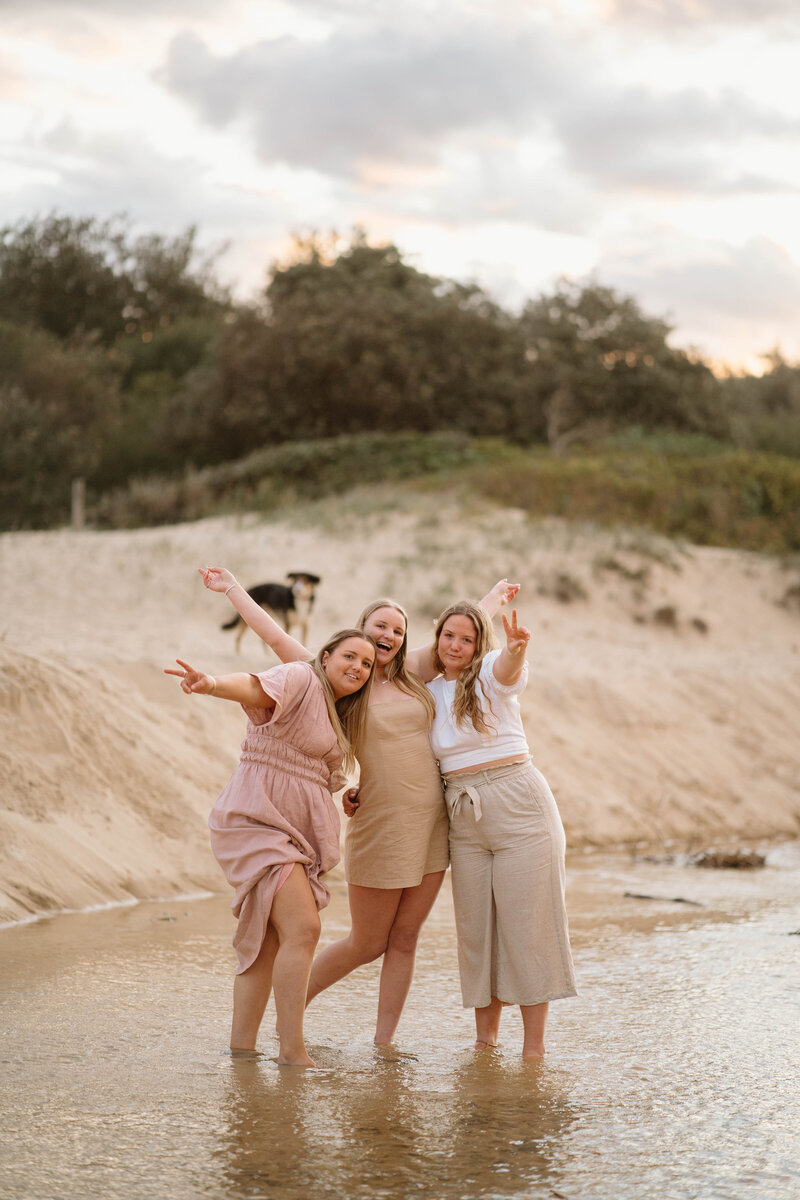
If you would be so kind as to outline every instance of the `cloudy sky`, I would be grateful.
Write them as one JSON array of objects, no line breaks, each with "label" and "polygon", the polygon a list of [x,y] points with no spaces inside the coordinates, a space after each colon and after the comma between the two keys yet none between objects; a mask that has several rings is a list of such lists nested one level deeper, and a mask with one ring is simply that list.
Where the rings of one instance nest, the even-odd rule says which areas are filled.
[{"label": "cloudy sky", "polygon": [[0,225],[52,211],[103,216],[126,211],[139,229],[173,233],[196,223],[203,246],[228,245],[219,270],[244,298],[262,285],[271,262],[286,256],[293,231],[365,229],[373,240],[393,240],[421,270],[480,283],[509,308],[553,286],[559,276],[592,277],[636,296],[646,311],[674,323],[673,341],[719,361],[760,370],[759,355],[778,345],[790,360],[800,359],[800,9],[797,0],[225,0],[0,0]]}]

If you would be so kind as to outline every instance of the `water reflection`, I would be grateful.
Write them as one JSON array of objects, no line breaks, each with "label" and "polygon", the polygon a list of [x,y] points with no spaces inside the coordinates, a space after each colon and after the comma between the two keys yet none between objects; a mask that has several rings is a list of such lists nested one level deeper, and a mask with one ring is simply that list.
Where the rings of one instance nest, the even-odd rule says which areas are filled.
[{"label": "water reflection", "polygon": [[545,1187],[559,1191],[559,1172],[554,1164],[560,1137],[574,1125],[575,1115],[560,1074],[546,1065],[507,1060],[500,1055],[462,1052],[446,1071],[366,1051],[356,1064],[350,1052],[337,1064],[335,1051],[314,1047],[323,1069],[306,1073],[281,1070],[265,1059],[232,1058],[225,1097],[225,1134],[218,1149],[218,1165],[232,1197],[280,1195],[290,1200],[311,1196],[397,1198],[431,1194],[445,1200],[467,1196],[515,1196]]},{"label": "water reflection", "polygon": [[[547,1063],[522,1064],[518,1011],[503,1013],[503,1050],[477,1055],[470,1051],[473,1018],[459,1009],[451,912],[446,889],[426,928],[415,984],[401,1026],[403,1046],[378,1052],[370,1042],[379,968],[357,973],[319,997],[309,1011],[308,1042],[319,1071],[280,1070],[266,1057],[233,1060],[224,1050],[229,1024],[231,918],[227,896],[189,906],[175,903],[54,920],[0,934],[0,1069],[4,1084],[0,1194],[35,1200],[245,1200],[250,1197],[404,1200],[423,1196],[444,1200],[549,1200],[559,1195],[575,1200],[796,1200],[800,1192],[800,1097],[796,1080],[799,1051],[797,897],[800,893],[800,844],[778,850],[763,872],[746,876],[637,862],[623,856],[591,856],[571,868],[571,918],[580,978],[580,997],[552,1005]],[[625,891],[692,897],[701,907],[627,899]],[[343,894],[331,904],[330,937],[347,921]],[[262,1045],[270,1048],[268,1016]]]},{"label": "water reflection", "polygon": [[[534,1184],[559,1190],[559,1170],[555,1163],[562,1161],[560,1140],[574,1126],[576,1114],[561,1074],[544,1063],[513,1061],[492,1061],[495,1055],[483,1053],[469,1057],[455,1074],[453,1102],[450,1107],[452,1129],[451,1158],[459,1173],[455,1180],[468,1187],[468,1194],[481,1195],[490,1190],[495,1194],[523,1195]],[[463,1188],[452,1195],[464,1195]]]}]

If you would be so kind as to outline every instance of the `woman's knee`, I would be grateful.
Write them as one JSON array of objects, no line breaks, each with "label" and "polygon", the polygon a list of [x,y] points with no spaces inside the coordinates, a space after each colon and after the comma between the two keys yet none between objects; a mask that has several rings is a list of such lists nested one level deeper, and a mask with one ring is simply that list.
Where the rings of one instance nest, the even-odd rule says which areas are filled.
[{"label": "woman's knee", "polygon": [[365,965],[381,957],[387,948],[388,936],[381,931],[357,928],[359,929],[352,929],[346,941],[349,946],[349,952],[353,959],[359,965]]},{"label": "woman's knee", "polygon": [[387,949],[404,954],[415,954],[420,931],[418,925],[399,925],[393,926],[389,936]]},{"label": "woman's knee", "polygon": [[296,924],[290,934],[292,941],[315,949],[321,934],[321,921],[318,913],[314,912],[308,914]]}]

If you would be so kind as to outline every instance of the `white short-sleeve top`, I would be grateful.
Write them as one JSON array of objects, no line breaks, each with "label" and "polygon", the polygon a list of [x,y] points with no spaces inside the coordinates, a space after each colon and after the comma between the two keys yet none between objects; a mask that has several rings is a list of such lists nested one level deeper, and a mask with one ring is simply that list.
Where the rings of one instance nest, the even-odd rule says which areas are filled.
[{"label": "white short-sleeve top", "polygon": [[456,680],[448,681],[442,675],[427,684],[436,701],[436,713],[430,734],[432,748],[443,774],[487,762],[497,761],[529,753],[518,697],[527,684],[529,666],[525,662],[520,678],[512,685],[503,685],[495,677],[493,667],[501,651],[497,649],[485,655],[479,672],[477,689],[485,719],[493,732],[487,734],[478,732],[469,720],[461,725],[456,724],[452,711],[456,685]]}]

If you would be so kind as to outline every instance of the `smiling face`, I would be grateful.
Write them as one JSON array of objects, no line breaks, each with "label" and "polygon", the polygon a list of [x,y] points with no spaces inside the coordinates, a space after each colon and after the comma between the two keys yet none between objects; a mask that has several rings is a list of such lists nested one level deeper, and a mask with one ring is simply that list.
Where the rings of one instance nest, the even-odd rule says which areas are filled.
[{"label": "smiling face", "polygon": [[365,618],[363,624],[364,632],[370,635],[376,643],[377,649],[376,665],[384,669],[397,655],[403,644],[406,634],[406,625],[404,615],[393,607],[385,606],[376,609]]},{"label": "smiling face", "polygon": [[437,652],[444,669],[445,678],[449,680],[455,679],[473,660],[477,645],[477,630],[471,618],[462,614],[453,614],[447,618],[442,627],[437,643]]},{"label": "smiling face", "polygon": [[329,652],[323,653],[321,661],[323,669],[331,685],[336,700],[359,691],[369,679],[375,658],[375,649],[371,642],[359,637],[348,637]]}]

